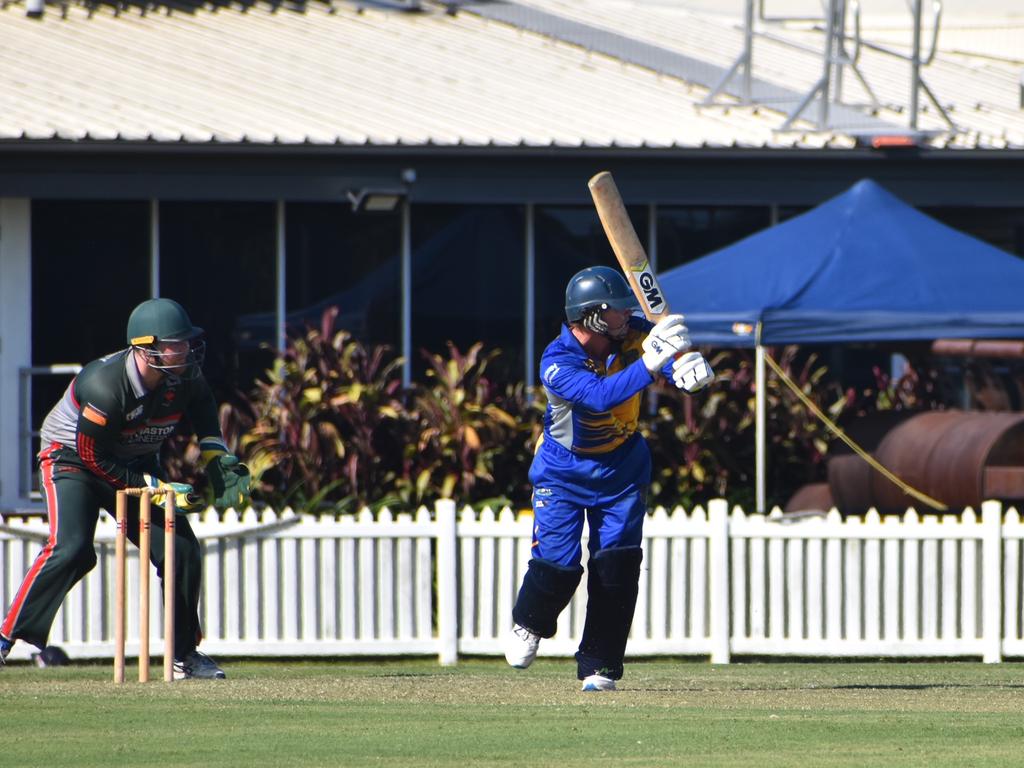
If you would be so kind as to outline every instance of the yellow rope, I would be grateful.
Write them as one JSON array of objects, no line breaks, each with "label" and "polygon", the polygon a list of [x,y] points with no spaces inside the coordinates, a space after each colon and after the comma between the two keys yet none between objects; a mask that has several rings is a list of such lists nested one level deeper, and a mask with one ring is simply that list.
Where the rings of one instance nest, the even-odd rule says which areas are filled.
[{"label": "yellow rope", "polygon": [[815,415],[838,437],[873,468],[889,480],[907,494],[938,511],[948,511],[948,506],[922,492],[915,489],[888,470],[866,451],[845,434],[842,429],[826,416],[788,376],[766,350],[764,357],[766,361],[772,369],[780,378],[796,395],[805,406]]}]

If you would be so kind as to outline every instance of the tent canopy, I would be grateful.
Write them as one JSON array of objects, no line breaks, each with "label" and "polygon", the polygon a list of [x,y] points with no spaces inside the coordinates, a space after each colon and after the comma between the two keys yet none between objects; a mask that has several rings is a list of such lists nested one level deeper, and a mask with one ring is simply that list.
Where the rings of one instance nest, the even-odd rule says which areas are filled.
[{"label": "tent canopy", "polygon": [[1024,261],[943,224],[909,206],[872,181],[863,179],[844,193],[803,214],[659,276],[671,308],[684,314],[692,336],[699,344],[753,346],[757,323],[761,323],[761,343],[768,344],[971,338],[1024,338]]}]

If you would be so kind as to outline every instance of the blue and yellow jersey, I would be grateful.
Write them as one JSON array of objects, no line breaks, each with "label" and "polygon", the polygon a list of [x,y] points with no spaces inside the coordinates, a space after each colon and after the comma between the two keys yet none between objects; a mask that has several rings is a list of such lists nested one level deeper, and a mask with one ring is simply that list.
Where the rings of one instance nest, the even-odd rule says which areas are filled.
[{"label": "blue and yellow jersey", "polygon": [[544,420],[544,441],[553,441],[577,455],[598,455],[614,451],[637,431],[642,391],[653,381],[641,359],[642,343],[653,324],[641,318],[630,318],[630,328],[625,339],[618,346],[618,350],[603,361],[591,360],[568,326],[563,324],[560,336],[545,349],[541,359],[541,382],[546,391],[548,402]]}]

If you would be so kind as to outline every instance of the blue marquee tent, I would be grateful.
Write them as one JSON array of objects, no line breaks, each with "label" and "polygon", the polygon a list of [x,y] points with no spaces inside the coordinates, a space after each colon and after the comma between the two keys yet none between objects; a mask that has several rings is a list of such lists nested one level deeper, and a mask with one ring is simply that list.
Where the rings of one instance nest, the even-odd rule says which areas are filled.
[{"label": "blue marquee tent", "polygon": [[761,322],[761,344],[818,343],[955,338],[1018,338],[1024,336],[1024,261],[936,221],[895,197],[873,181],[863,179],[844,193],[803,214],[659,276],[672,309],[684,313],[694,341],[709,345],[754,346],[755,328]]},{"label": "blue marquee tent", "polygon": [[755,346],[756,396],[756,509],[766,511],[765,465],[766,451],[764,345],[913,340],[944,338],[1024,338],[1024,261],[944,225],[909,206],[872,181],[863,179],[844,193],[799,216],[661,275],[660,283],[672,309],[684,313],[693,339],[700,344]]}]

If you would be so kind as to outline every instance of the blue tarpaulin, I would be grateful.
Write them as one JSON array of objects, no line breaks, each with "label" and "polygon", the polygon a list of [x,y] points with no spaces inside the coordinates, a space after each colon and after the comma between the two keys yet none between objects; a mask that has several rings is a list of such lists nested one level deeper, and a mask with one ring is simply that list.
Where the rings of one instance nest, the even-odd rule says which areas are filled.
[{"label": "blue tarpaulin", "polygon": [[760,321],[762,344],[823,343],[951,338],[1024,338],[1024,261],[943,224],[908,205],[871,180],[862,180],[844,193],[803,214],[687,264],[663,273],[659,280],[673,310],[684,314],[694,340],[707,345],[752,346],[755,342],[754,328]]}]

